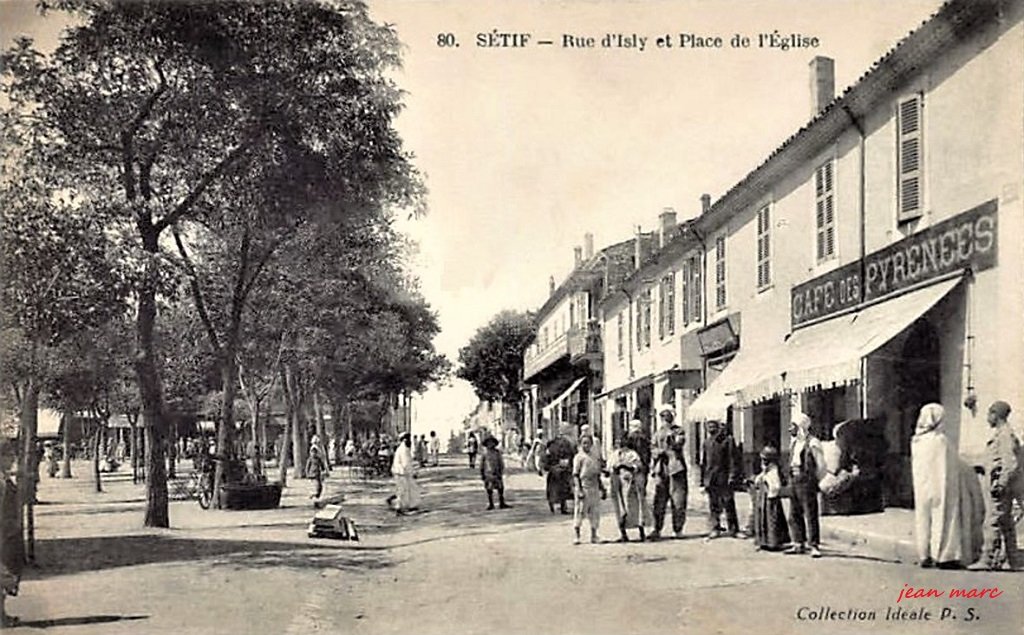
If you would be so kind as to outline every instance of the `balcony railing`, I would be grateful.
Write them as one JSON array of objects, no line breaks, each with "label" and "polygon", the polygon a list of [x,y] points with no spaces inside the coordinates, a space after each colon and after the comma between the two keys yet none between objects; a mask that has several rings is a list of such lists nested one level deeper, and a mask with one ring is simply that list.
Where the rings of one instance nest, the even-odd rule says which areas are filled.
[{"label": "balcony railing", "polygon": [[524,380],[528,380],[532,377],[552,364],[562,357],[569,354],[568,342],[569,338],[568,333],[563,333],[550,342],[535,353],[527,352],[524,356]]},{"label": "balcony railing", "polygon": [[569,342],[568,346],[570,359],[574,363],[587,361],[600,360],[603,356],[603,349],[599,322],[592,322],[584,327],[573,327],[569,332]]}]

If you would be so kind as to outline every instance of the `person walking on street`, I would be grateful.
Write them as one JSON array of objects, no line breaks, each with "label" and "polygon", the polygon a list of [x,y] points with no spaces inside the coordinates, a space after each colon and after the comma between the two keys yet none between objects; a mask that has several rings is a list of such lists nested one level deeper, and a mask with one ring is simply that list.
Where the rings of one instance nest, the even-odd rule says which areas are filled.
[{"label": "person walking on street", "polygon": [[1022,565],[1016,542],[1016,529],[1012,513],[1014,497],[1020,497],[1024,488],[1024,476],[1020,462],[1020,444],[1007,421],[1012,409],[1006,401],[996,401],[989,408],[987,419],[993,433],[986,445],[984,470],[988,500],[984,529],[984,543],[981,560],[967,568],[974,570],[997,570],[1005,567],[1014,570],[1020,569]]},{"label": "person walking on street", "polygon": [[723,534],[719,524],[720,514],[725,513],[727,523],[726,534],[731,537],[744,537],[740,534],[733,490],[735,478],[735,446],[727,425],[717,421],[708,421],[707,425],[712,435],[705,442],[702,465],[701,484],[707,493],[709,501],[709,532],[706,539],[715,539]]},{"label": "person walking on street", "polygon": [[478,441],[474,432],[470,432],[466,444],[466,449],[469,459],[469,465],[471,469],[475,469],[476,462],[476,458],[478,451]]},{"label": "person walking on street", "polygon": [[421,496],[418,485],[415,481],[416,472],[412,452],[412,441],[410,433],[406,432],[400,435],[400,443],[395,451],[391,468],[391,472],[395,480],[396,490],[395,500],[396,504],[396,514],[401,515],[417,510],[421,501]]},{"label": "person walking on street", "polygon": [[634,528],[639,529],[639,538],[642,543],[646,538],[642,515],[643,498],[636,484],[635,476],[641,465],[640,456],[633,450],[624,446],[621,437],[614,440],[614,448],[609,458],[609,471],[611,486],[611,494],[616,518],[620,532],[619,542],[629,542],[627,529]]},{"label": "person walking on street", "polygon": [[504,463],[501,451],[497,449],[498,441],[494,436],[487,436],[483,442],[484,449],[480,457],[480,474],[484,484],[488,500],[487,510],[494,510],[494,491],[498,494],[500,509],[506,509],[510,507],[505,501],[503,480]]},{"label": "person walking on street", "polygon": [[566,425],[553,440],[549,442],[545,450],[543,467],[546,472],[546,495],[551,513],[555,513],[556,505],[562,514],[568,514],[567,501],[573,498],[572,467],[576,448],[567,435]]},{"label": "person walking on street", "polygon": [[435,431],[430,431],[429,450],[430,462],[432,466],[437,467],[439,464],[439,459],[440,441]]},{"label": "person walking on street", "polygon": [[790,424],[791,441],[790,446],[790,477],[792,493],[790,519],[790,532],[794,544],[784,553],[791,554],[802,554],[808,551],[806,544],[810,545],[809,552],[812,558],[821,558],[818,495],[818,476],[819,466],[824,466],[824,455],[820,441],[810,433],[811,420],[806,414],[800,413]]},{"label": "person walking on street", "polygon": [[643,433],[643,422],[638,419],[634,419],[629,422],[628,432],[622,446],[636,452],[640,459],[640,466],[633,475],[634,485],[641,499],[641,525],[646,526],[652,523],[651,516],[651,510],[647,500],[647,484],[651,462],[651,445],[649,437]]},{"label": "person walking on street", "polygon": [[574,534],[574,544],[579,544],[582,524],[584,519],[588,520],[591,532],[590,541],[595,544],[599,542],[598,530],[600,522],[600,502],[606,495],[601,482],[601,464],[599,459],[595,458],[592,452],[594,443],[592,436],[581,436],[579,449],[574,458],[572,472],[574,491],[574,516],[573,520]]},{"label": "person walking on street", "polygon": [[8,595],[14,596],[18,594],[21,576],[25,562],[24,544],[20,516],[20,505],[17,487],[12,477],[16,456],[14,441],[6,438],[0,438],[0,469],[2,480],[0,484],[0,612],[3,628],[16,627],[20,620],[7,614],[5,608],[5,600]]},{"label": "person walking on street", "polygon": [[674,423],[674,411],[668,406],[661,410],[659,427],[655,434],[653,444],[651,473],[654,484],[654,525],[650,538],[655,541],[660,538],[668,505],[671,505],[672,519],[672,527],[675,537],[681,538],[686,518],[687,492],[687,469],[684,452],[685,442],[685,435],[681,428]]},{"label": "person walking on street", "polygon": [[427,458],[427,444],[423,435],[414,437],[414,458],[417,464],[420,468],[424,468],[426,466]]},{"label": "person walking on street", "polygon": [[309,452],[309,456],[305,468],[306,476],[315,481],[315,493],[309,497],[312,499],[319,499],[323,490],[323,484],[324,478],[327,472],[327,463],[316,436],[314,436],[311,441]]}]

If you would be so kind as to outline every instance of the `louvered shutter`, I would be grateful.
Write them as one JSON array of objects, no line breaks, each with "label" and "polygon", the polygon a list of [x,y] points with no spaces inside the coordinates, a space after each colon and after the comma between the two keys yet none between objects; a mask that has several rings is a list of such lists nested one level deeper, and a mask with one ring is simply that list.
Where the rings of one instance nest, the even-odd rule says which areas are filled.
[{"label": "louvered shutter", "polygon": [[898,221],[903,222],[922,216],[923,177],[922,170],[922,100],[920,95],[909,98],[899,103],[898,112]]}]

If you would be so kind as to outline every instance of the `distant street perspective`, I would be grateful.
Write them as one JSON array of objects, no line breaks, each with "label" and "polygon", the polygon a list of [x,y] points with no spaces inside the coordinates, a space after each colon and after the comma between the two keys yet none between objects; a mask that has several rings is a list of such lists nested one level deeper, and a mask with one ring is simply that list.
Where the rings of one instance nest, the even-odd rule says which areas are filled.
[{"label": "distant street perspective", "polygon": [[[572,517],[548,512],[543,478],[510,465],[505,491],[511,509],[489,511],[478,470],[470,470],[466,456],[444,455],[438,467],[424,469],[417,480],[424,491],[420,512],[398,517],[387,505],[391,481],[363,477],[339,465],[325,482],[326,496],[344,492],[344,512],[358,520],[358,542],[306,537],[314,481],[292,481],[278,509],[262,511],[203,511],[194,500],[171,502],[172,530],[145,530],[137,527],[145,496],[125,475],[110,478],[103,496],[74,481],[42,478],[38,511],[37,570],[22,583],[22,595],[8,601],[8,609],[22,619],[22,632],[57,633],[386,633],[393,632],[442,633],[545,632],[590,633],[597,622],[603,632],[742,632],[756,614],[759,629],[770,633],[963,633],[970,608],[975,611],[978,633],[1017,633],[1024,592],[1015,574],[924,571],[911,562],[898,563],[892,544],[869,544],[873,531],[851,529],[825,537],[822,560],[757,551],[753,540],[727,539],[705,542],[706,513],[693,509],[680,539],[619,543],[611,504],[601,514],[600,543],[573,546]],[[998,599],[896,600],[907,583],[916,588],[1001,587]],[[876,621],[817,617],[826,612],[876,611]],[[901,620],[886,621],[886,611],[904,609]],[[959,618],[939,620],[945,606]],[[922,621],[921,607],[930,610],[931,621]]]},{"label": "distant street perspective", "polygon": [[501,0],[0,0],[0,611],[4,630],[47,633],[658,634],[1024,634],[1024,0],[677,0],[673,2]]}]

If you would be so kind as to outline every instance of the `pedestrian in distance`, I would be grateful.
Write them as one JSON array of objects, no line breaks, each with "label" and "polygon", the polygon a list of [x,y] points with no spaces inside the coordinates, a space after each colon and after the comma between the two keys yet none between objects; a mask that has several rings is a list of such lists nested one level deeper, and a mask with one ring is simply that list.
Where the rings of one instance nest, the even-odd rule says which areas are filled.
[{"label": "pedestrian in distance", "polygon": [[414,457],[417,464],[421,469],[426,466],[427,458],[427,444],[424,436],[422,434],[418,436],[414,436]]},{"label": "pedestrian in distance", "polygon": [[437,467],[439,463],[440,440],[435,431],[430,431],[429,450],[430,461],[432,466]]},{"label": "pedestrian in distance", "polygon": [[556,505],[562,514],[569,514],[566,503],[573,498],[572,465],[576,452],[576,447],[568,436],[568,426],[563,426],[558,435],[549,442],[545,450],[543,467],[546,473],[546,495],[551,513],[555,513]]},{"label": "pedestrian in distance", "polygon": [[1008,422],[1012,407],[1005,400],[992,403],[988,411],[987,420],[994,432],[986,444],[984,467],[985,473],[985,486],[983,490],[988,496],[984,526],[984,541],[981,560],[967,568],[974,570],[1020,569],[1023,564],[1017,547],[1016,530],[1012,509],[1014,499],[1024,497],[1024,477],[1022,473],[1020,441],[1015,436]]},{"label": "pedestrian in distance", "polygon": [[601,481],[601,463],[592,453],[594,443],[593,436],[581,436],[579,449],[574,458],[572,472],[574,491],[574,516],[573,520],[574,534],[574,544],[579,544],[581,539],[580,534],[584,518],[588,521],[591,530],[590,541],[595,544],[600,542],[598,532],[600,521],[600,512],[601,500],[607,496]]},{"label": "pedestrian in distance", "polygon": [[421,494],[418,485],[415,480],[416,474],[412,451],[412,436],[406,431],[399,436],[400,442],[395,452],[391,467],[391,472],[395,482],[396,490],[394,497],[396,513],[402,515],[415,511],[419,508],[421,501]]},{"label": "pedestrian in distance", "polygon": [[765,446],[760,453],[761,470],[754,479],[753,488],[754,509],[753,518],[753,532],[756,549],[774,551],[782,549],[790,540],[787,522],[782,503],[783,491],[785,484],[779,465],[780,458],[778,450],[772,446]]},{"label": "pedestrian in distance", "polygon": [[794,544],[784,553],[791,554],[801,554],[809,552],[812,558],[821,558],[820,545],[820,527],[818,497],[819,468],[824,465],[824,455],[820,441],[810,432],[811,420],[806,414],[799,413],[790,424],[790,464],[791,499],[790,518],[790,533]]},{"label": "pedestrian in distance", "polygon": [[627,529],[636,528],[639,532],[639,539],[642,543],[646,538],[642,515],[643,498],[635,479],[636,473],[640,470],[641,462],[640,456],[633,449],[623,446],[622,438],[615,438],[614,448],[609,458],[609,472],[613,505],[620,534],[619,542],[629,542]]},{"label": "pedestrian in distance", "polygon": [[478,441],[474,432],[470,432],[466,442],[466,451],[468,455],[470,468],[475,469],[478,450]]},{"label": "pedestrian in distance", "polygon": [[505,501],[503,480],[504,468],[504,462],[502,454],[498,447],[498,440],[492,436],[487,436],[483,442],[484,449],[480,457],[480,473],[486,492],[488,500],[487,510],[494,510],[494,493],[497,492],[500,509],[506,509],[510,507]]},{"label": "pedestrian in distance", "polygon": [[313,479],[315,483],[315,493],[309,497],[312,499],[319,499],[322,494],[323,488],[323,482],[327,472],[327,462],[322,450],[318,442],[318,438],[314,436],[311,441],[308,458],[305,468],[307,478]]},{"label": "pedestrian in distance", "polygon": [[20,505],[17,487],[12,477],[16,458],[15,444],[12,440],[0,437],[0,471],[2,471],[2,483],[0,483],[0,612],[3,628],[16,627],[20,620],[7,614],[5,608],[6,596],[16,596],[19,590],[20,580],[25,562],[25,556],[21,522],[19,513]]},{"label": "pedestrian in distance", "polygon": [[706,538],[710,540],[720,537],[724,533],[719,524],[720,514],[724,513],[726,517],[725,535],[736,538],[744,538],[745,534],[740,533],[733,488],[737,478],[736,469],[737,463],[735,455],[736,449],[728,424],[717,421],[707,421],[710,437],[706,440],[703,451],[701,483],[707,493],[709,504],[709,531]]},{"label": "pedestrian in distance", "polygon": [[665,519],[667,508],[671,507],[672,527],[675,537],[681,538],[686,518],[687,492],[688,488],[687,473],[684,450],[685,444],[685,434],[681,428],[674,423],[674,412],[672,408],[664,407],[659,414],[660,424],[655,434],[652,450],[651,478],[654,485],[654,497],[653,506],[654,524],[650,539],[655,540],[660,538]]}]

